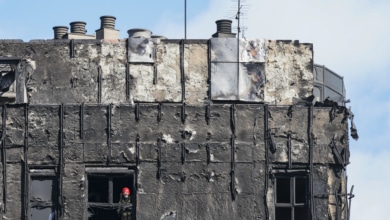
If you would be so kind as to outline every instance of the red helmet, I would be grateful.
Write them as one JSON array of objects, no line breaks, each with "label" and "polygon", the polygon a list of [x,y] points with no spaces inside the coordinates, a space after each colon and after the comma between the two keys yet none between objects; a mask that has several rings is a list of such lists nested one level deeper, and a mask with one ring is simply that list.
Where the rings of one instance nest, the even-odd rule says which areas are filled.
[{"label": "red helmet", "polygon": [[130,194],[130,189],[126,187],[125,186],[122,190],[122,194]]}]

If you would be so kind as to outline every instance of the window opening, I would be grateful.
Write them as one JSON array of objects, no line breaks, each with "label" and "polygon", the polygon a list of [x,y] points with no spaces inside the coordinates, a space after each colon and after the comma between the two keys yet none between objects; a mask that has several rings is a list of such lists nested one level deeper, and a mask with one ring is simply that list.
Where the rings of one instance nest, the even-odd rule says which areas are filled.
[{"label": "window opening", "polygon": [[[131,219],[135,219],[130,216],[134,215],[133,204],[135,204],[134,174],[132,171],[122,172],[108,172],[110,169],[102,169],[101,172],[88,172],[88,187],[87,210],[87,220],[101,220],[105,219],[116,220],[121,220],[123,215],[127,215]],[[124,200],[120,203],[121,198],[124,198],[122,194],[122,189],[126,187],[130,190],[129,200]]]},{"label": "window opening", "polygon": [[275,220],[308,220],[308,187],[307,182],[308,180],[306,176],[276,176],[276,188],[275,192],[276,196],[275,211]]},{"label": "window opening", "polygon": [[0,104],[11,103],[15,102],[16,93],[15,84],[16,66],[14,62],[10,62],[2,61],[4,62],[0,62]]},{"label": "window opening", "polygon": [[32,169],[34,170],[30,170],[29,177],[30,181],[29,200],[29,207],[28,220],[40,220],[42,219],[55,220],[56,210],[58,206],[57,199],[57,179],[55,175],[54,169],[44,169],[38,170]]}]

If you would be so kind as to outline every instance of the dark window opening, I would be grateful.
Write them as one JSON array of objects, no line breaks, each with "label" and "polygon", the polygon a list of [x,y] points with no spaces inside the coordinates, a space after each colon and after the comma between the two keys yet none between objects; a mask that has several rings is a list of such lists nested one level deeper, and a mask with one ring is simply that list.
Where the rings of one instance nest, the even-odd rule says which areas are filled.
[{"label": "dark window opening", "polygon": [[0,104],[11,103],[15,102],[16,92],[15,84],[16,66],[16,61],[10,60],[1,60],[0,65]]},{"label": "dark window opening", "polygon": [[[132,219],[135,219],[134,214],[135,195],[134,180],[134,173],[131,171],[120,173],[121,169],[114,171],[110,171],[110,169],[98,169],[99,173],[97,172],[92,172],[88,173],[88,182],[87,215],[87,220],[104,220],[108,219],[113,220],[120,220],[124,209],[125,209],[132,214]],[[131,192],[130,197],[130,203],[123,204],[119,203],[122,196],[122,189],[125,187],[129,188]]]},{"label": "dark window opening", "polygon": [[306,194],[307,196],[306,190],[308,189],[306,185],[306,179],[304,178],[300,178],[296,177],[295,180],[295,203],[298,204],[302,204],[306,203]]},{"label": "dark window opening", "polygon": [[57,180],[53,169],[49,169],[45,170],[44,169],[40,170],[30,170],[30,182],[28,214],[28,220],[39,220],[43,219],[54,220],[56,212],[57,202],[56,202],[58,197],[57,192],[58,191],[57,184]]},{"label": "dark window opening", "polygon": [[277,180],[277,184],[276,188],[277,190],[276,196],[277,194],[277,203],[290,203],[290,179],[288,178],[280,178]]},{"label": "dark window opening", "polygon": [[292,216],[291,213],[291,208],[276,207],[275,216],[276,214],[275,219],[278,220],[289,220],[293,219],[290,217]]},{"label": "dark window opening", "polygon": [[309,220],[308,209],[308,204],[307,200],[308,196],[308,179],[304,176],[292,176],[282,175],[276,177],[276,182],[275,197],[276,201],[275,206],[275,220]]}]

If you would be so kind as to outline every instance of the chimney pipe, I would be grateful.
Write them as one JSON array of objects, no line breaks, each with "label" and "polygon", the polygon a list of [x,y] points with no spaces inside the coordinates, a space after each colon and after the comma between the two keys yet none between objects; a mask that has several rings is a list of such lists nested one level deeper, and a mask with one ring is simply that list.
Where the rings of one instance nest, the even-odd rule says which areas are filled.
[{"label": "chimney pipe", "polygon": [[107,16],[102,16],[100,17],[101,21],[101,29],[105,28],[108,29],[115,29],[115,23],[116,17],[112,16],[111,16],[105,15]]},{"label": "chimney pipe", "polygon": [[55,26],[54,28],[53,26],[54,34],[54,39],[61,39],[68,33],[68,29],[70,29],[66,26]]},{"label": "chimney pipe", "polygon": [[235,38],[236,34],[234,33],[232,33],[232,20],[226,19],[216,20],[217,28],[217,32],[211,36],[214,38]]},{"label": "chimney pipe", "polygon": [[86,34],[85,25],[86,27],[86,22],[80,21],[75,21],[70,23],[71,29],[71,33],[78,34]]},{"label": "chimney pipe", "polygon": [[217,27],[217,32],[222,33],[230,34],[231,33],[232,25],[232,20],[224,19],[220,19],[222,20],[218,20],[216,21]]},{"label": "chimney pipe", "polygon": [[152,32],[150,30],[144,29],[136,28],[134,29],[130,29],[128,30],[129,38],[134,37],[132,38],[137,37],[151,38],[151,36]]}]

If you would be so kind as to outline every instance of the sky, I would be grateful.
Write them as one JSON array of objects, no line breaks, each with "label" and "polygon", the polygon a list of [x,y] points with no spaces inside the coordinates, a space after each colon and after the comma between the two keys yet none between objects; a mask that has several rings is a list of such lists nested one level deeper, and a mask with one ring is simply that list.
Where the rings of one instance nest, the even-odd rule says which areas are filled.
[{"label": "sky", "polygon": [[[353,185],[355,197],[352,201],[351,220],[383,219],[390,215],[390,171],[386,171],[390,154],[390,85],[390,1],[384,0],[242,0],[243,9],[242,24],[245,38],[286,39],[298,40],[302,43],[314,43],[314,62],[323,65],[343,76],[346,87],[347,97],[352,102],[347,105],[352,107],[360,138],[357,142],[350,137],[351,163],[347,168],[349,188]],[[53,39],[53,26],[68,26],[71,21],[87,21],[87,34],[93,34],[100,26],[100,15],[112,15],[116,17],[116,29],[120,30],[120,38],[127,38],[127,30],[134,28],[147,28],[157,35],[163,35],[171,39],[184,39],[184,0],[114,0],[110,1],[94,0],[77,1],[73,0],[62,1],[48,0],[0,0],[0,39],[20,39],[27,41],[34,39]],[[215,21],[219,19],[234,19],[238,0],[187,0],[187,39],[208,39],[216,30]],[[234,20],[233,27],[238,26]]]}]

